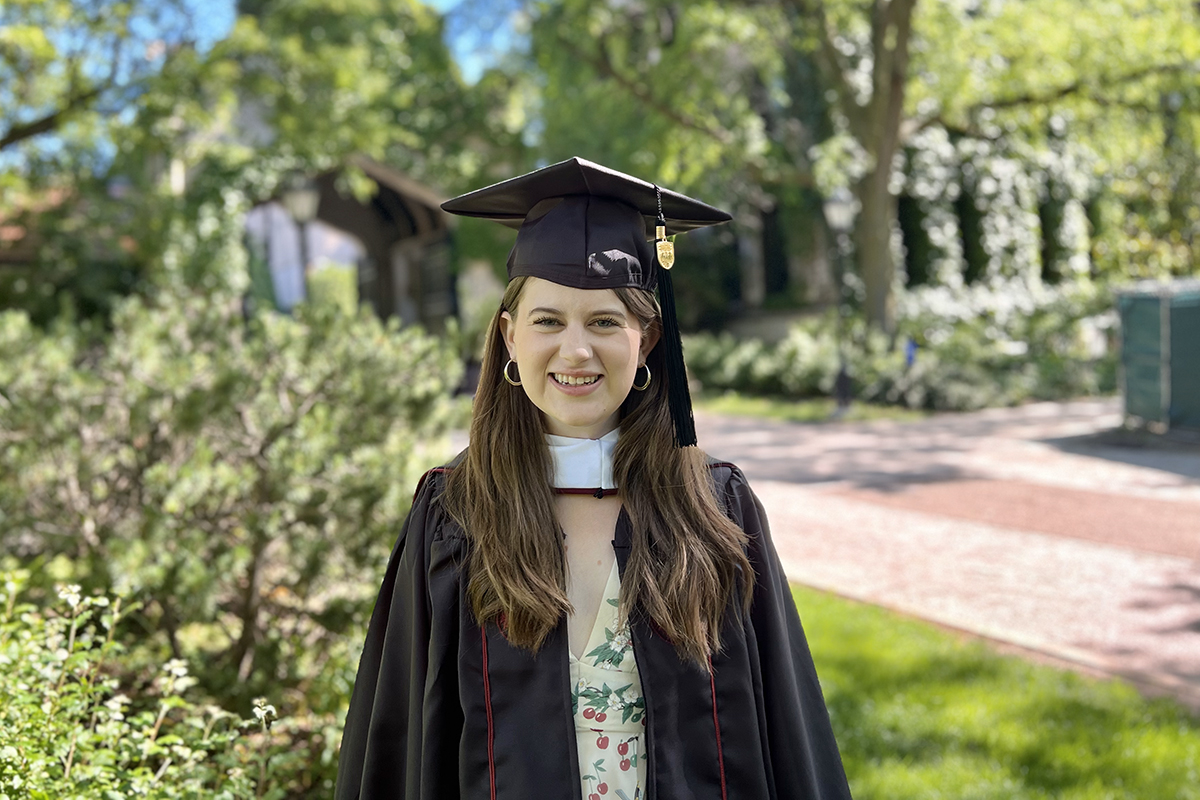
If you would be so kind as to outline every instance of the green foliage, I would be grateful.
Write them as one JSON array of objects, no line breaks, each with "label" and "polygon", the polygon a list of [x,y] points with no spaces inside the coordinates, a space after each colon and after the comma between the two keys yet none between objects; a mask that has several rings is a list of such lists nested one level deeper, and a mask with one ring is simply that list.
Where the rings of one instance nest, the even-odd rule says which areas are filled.
[{"label": "green foliage", "polygon": [[[0,8],[0,106],[6,110],[0,125],[0,149],[23,154],[19,169],[0,170],[0,190],[23,188],[24,180],[36,178],[85,154],[72,146],[83,145],[84,151],[109,132],[117,114],[161,68],[168,49],[194,46],[188,39],[192,27],[188,7],[182,0],[128,0],[116,4],[99,0],[7,0]],[[58,146],[46,146],[47,133],[56,136]]]},{"label": "green foliage", "polygon": [[[915,51],[908,100],[910,111],[918,117],[935,117],[953,128],[992,137],[1006,130],[1019,131],[1041,143],[1051,134],[1050,117],[1064,114],[1081,124],[1075,132],[1113,165],[1124,163],[1159,141],[1145,101],[1153,108],[1162,90],[1189,81],[1200,46],[1194,5],[1186,0],[1103,0],[1086,4],[1068,0],[1043,0],[1039,3],[1015,5],[1002,2],[956,3],[919,3],[915,22],[921,41]],[[941,46],[952,41],[957,47]]]},{"label": "green foliage", "polygon": [[143,606],[130,619],[143,633],[125,660],[128,668],[159,662],[168,654],[187,658],[203,690],[226,706],[245,707],[254,696],[270,695],[307,728],[296,739],[316,754],[305,769],[317,794],[332,768],[338,721],[353,679],[357,651],[380,571],[409,505],[411,488],[422,471],[445,457],[443,434],[456,411],[448,398],[461,373],[453,351],[420,331],[320,306],[301,309],[296,319],[265,312],[245,323],[237,301],[164,294],[152,301],[126,300],[114,314],[114,329],[103,345],[85,347],[68,327],[39,332],[23,314],[0,314],[0,497],[0,548],[21,558],[49,560],[36,581],[71,580],[90,590],[117,591],[136,597]]},{"label": "green foliage", "polygon": [[[968,410],[1033,400],[1059,399],[1115,391],[1116,356],[1106,339],[1113,322],[1108,295],[1089,287],[1066,290],[1041,289],[1040,294],[1012,290],[952,292],[943,288],[925,290],[905,296],[905,313],[900,322],[900,346],[893,347],[890,338],[869,330],[859,319],[848,320],[845,335],[848,370],[854,382],[854,397],[860,401],[901,405],[916,409]],[[732,390],[749,394],[802,398],[831,395],[838,370],[837,317],[829,314],[798,323],[784,340],[776,344],[703,334],[687,338],[689,372],[707,391]],[[903,343],[910,337],[918,349],[910,366]]]},{"label": "green foliage", "polygon": [[685,347],[689,372],[707,390],[733,390],[750,394],[808,397],[831,393],[838,367],[836,341],[833,332],[834,321],[831,317],[819,322],[810,322],[794,327],[785,340],[773,346],[756,339],[740,341],[728,333],[718,335],[702,334],[686,338]]},{"label": "green foliage", "polygon": [[17,0],[0,8],[0,36],[8,39],[0,49],[0,79],[8,129],[0,133],[6,158],[0,177],[4,217],[20,234],[15,263],[0,282],[0,307],[26,308],[41,325],[56,317],[105,319],[115,298],[143,289],[158,273],[182,214],[206,241],[213,210],[228,203],[223,188],[188,203],[177,186],[199,159],[213,150],[233,151],[226,136],[211,135],[229,120],[229,78],[210,64],[196,39],[195,4],[189,0],[135,0],[115,4],[101,0]]},{"label": "green foliage", "polygon": [[243,11],[232,34],[215,48],[211,60],[228,68],[235,75],[239,105],[253,112],[270,132],[256,143],[257,149],[297,158],[306,165],[332,164],[352,153],[362,152],[402,168],[420,180],[458,180],[478,169],[478,155],[463,147],[468,135],[484,130],[486,110],[466,89],[443,39],[443,22],[437,11],[415,0],[377,0],[281,2],[268,0],[242,4]]},{"label": "green foliage", "polygon": [[804,588],[794,589],[855,799],[864,800],[926,800],[930,798],[992,800],[1136,800],[1154,798],[1200,799],[1200,723],[1173,702],[1144,700],[1128,685],[1099,681],[1013,657],[1001,657],[979,642],[966,642],[928,624]]},{"label": "green foliage", "polygon": [[[1200,112],[1195,76],[1200,50],[1196,5],[1186,0],[1112,0],[1082,4],[1067,0],[1033,3],[920,3],[916,19],[917,41],[907,101],[916,128],[929,126],[909,143],[922,152],[905,191],[922,198],[935,216],[926,229],[944,236],[949,220],[932,209],[964,191],[985,215],[985,246],[993,260],[992,271],[1054,275],[1063,271],[1113,277],[1162,277],[1196,270],[1197,201],[1195,132]],[[964,175],[941,176],[935,161],[957,173],[960,159]],[[947,157],[943,139],[947,136],[959,155]],[[1058,247],[1069,252],[1059,263],[1051,263]],[[954,259],[953,246],[939,245],[946,257]],[[1019,242],[1033,235],[1033,246]]]},{"label": "green foliage", "polygon": [[324,305],[348,314],[356,313],[358,306],[357,270],[353,265],[324,264],[320,268],[310,271],[306,277],[308,295],[315,305]]},{"label": "green foliage", "polygon": [[749,10],[714,2],[680,4],[654,1],[626,4],[563,0],[526,4],[531,15],[530,56],[544,80],[539,93],[541,120],[539,150],[552,160],[579,154],[681,190],[714,193],[729,180],[745,176],[747,162],[761,164],[769,146],[762,121],[756,112],[757,97],[744,89],[761,75],[778,76],[783,65],[769,26],[778,23],[779,15],[771,10]]},{"label": "green foliage", "polygon": [[[872,36],[871,25],[908,4],[829,0],[801,3],[590,2],[543,0],[520,4],[531,19],[527,67],[542,77],[537,147],[550,160],[579,153],[707,197],[751,217],[760,210],[789,218],[781,251],[801,264],[812,260],[812,227],[821,225],[812,191],[850,184],[864,202],[858,237],[858,280],[878,294],[892,291],[885,236],[868,236],[891,224],[877,212],[886,202],[874,193],[907,194],[921,207],[920,227],[931,241],[912,273],[930,283],[948,285],[1043,276],[1047,281],[1184,275],[1196,270],[1200,225],[1197,141],[1200,99],[1194,80],[1200,53],[1196,6],[1188,0],[1107,0],[1095,3],[917,2],[910,44],[911,64],[901,75],[905,109],[890,123],[870,105],[881,91],[897,92],[897,82],[876,80],[892,61],[880,51],[904,33]],[[876,150],[897,141],[906,152],[903,165]],[[788,286],[793,304],[805,287]]]},{"label": "green foliage", "polygon": [[[361,153],[446,191],[472,181],[491,164],[521,150],[519,134],[505,123],[510,82],[491,77],[467,88],[450,57],[439,13],[420,2],[372,0],[238,3],[241,12],[229,34],[205,50],[181,38],[173,23],[189,31],[190,20],[178,10],[184,0],[130,3],[7,3],[0,13],[9,47],[0,46],[0,76],[22,74],[50,99],[66,93],[71,54],[49,52],[33,71],[19,69],[30,57],[25,39],[49,16],[61,42],[81,41],[93,64],[84,70],[130,70],[103,62],[110,52],[153,51],[152,61],[134,57],[136,83],[106,95],[104,123],[74,137],[57,128],[31,137],[0,172],[4,220],[20,222],[27,234],[22,244],[34,254],[17,276],[0,276],[0,307],[25,308],[42,324],[60,315],[107,318],[115,295],[153,292],[156,286],[232,287],[245,268],[206,246],[216,240],[241,237],[241,212],[273,196],[289,173],[340,170],[340,188],[352,194],[369,185],[349,161]],[[150,16],[163,15],[126,31],[125,21]]]},{"label": "green foliage", "polygon": [[254,719],[244,720],[215,706],[198,704],[187,698],[195,682],[183,660],[173,659],[146,675],[120,675],[126,636],[117,636],[135,608],[119,597],[83,595],[78,585],[59,585],[56,602],[37,605],[21,597],[29,578],[28,570],[0,571],[0,731],[0,800],[90,800],[138,796],[155,800],[269,798],[286,797],[286,787],[277,772],[287,761],[282,730],[270,731],[276,711],[261,698],[254,703]]}]

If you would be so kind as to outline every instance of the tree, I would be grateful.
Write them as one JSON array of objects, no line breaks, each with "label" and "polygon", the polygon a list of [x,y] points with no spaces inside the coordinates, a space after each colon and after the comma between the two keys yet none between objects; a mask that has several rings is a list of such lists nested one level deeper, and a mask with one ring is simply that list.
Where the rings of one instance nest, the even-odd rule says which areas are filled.
[{"label": "tree", "polygon": [[[1105,167],[1128,164],[1146,133],[1128,118],[1128,103],[1165,82],[1194,74],[1200,53],[1194,5],[1186,0],[1111,0],[1101,3],[1061,0],[1039,3],[966,2],[917,4],[916,0],[745,0],[737,6],[657,0],[615,4],[547,0],[527,5],[533,17],[533,49],[555,111],[565,108],[558,82],[577,87],[585,81],[577,65],[599,81],[576,107],[595,112],[590,130],[583,113],[546,118],[546,137],[570,125],[597,139],[617,140],[629,159],[640,153],[669,153],[667,164],[685,163],[748,198],[758,191],[777,194],[781,185],[829,187],[839,181],[850,184],[861,206],[854,236],[866,315],[886,332],[895,327],[893,231],[897,230],[894,170],[900,150],[921,132],[937,126],[965,138],[1018,137],[1035,150],[1046,141],[1048,119],[1063,109],[1076,121],[1070,135],[1095,143]],[[805,85],[787,78],[805,65],[814,65],[819,75]],[[1116,119],[1125,134],[1107,142],[1104,127]]]},{"label": "tree", "polygon": [[[475,178],[492,157],[519,143],[519,137],[500,123],[495,107],[507,101],[503,82],[490,79],[468,88],[443,42],[443,18],[420,2],[306,0],[300,3],[269,0],[242,3],[230,29],[201,47],[176,37],[168,47],[148,38],[155,61],[132,78],[134,68],[108,62],[100,25],[121,54],[142,42],[107,18],[71,17],[71,2],[19,4],[27,24],[4,38],[34,37],[39,21],[63,18],[59,40],[89,39],[79,70],[88,75],[111,72],[124,82],[104,95],[104,123],[76,136],[77,123],[35,133],[31,125],[14,156],[0,171],[0,183],[31,175],[37,180],[12,198],[9,208],[27,206],[20,222],[41,236],[35,264],[0,271],[0,294],[5,304],[30,308],[41,322],[66,313],[107,315],[111,296],[168,284],[206,286],[239,279],[235,265],[216,262],[212,256],[240,233],[240,216],[250,204],[272,197],[288,173],[342,169],[345,189],[368,195],[371,185],[352,164],[355,154],[364,154],[450,192]],[[28,97],[54,95],[53,107],[73,108],[62,84],[21,75],[26,84],[13,84]],[[186,0],[140,0],[131,14],[165,13]],[[59,186],[54,205],[36,204],[36,185]],[[69,70],[68,54],[41,63],[50,77]],[[100,119],[78,110],[59,119]],[[161,26],[132,26],[164,37]],[[96,2],[96,12],[113,4]]]},{"label": "tree", "polygon": [[[1131,163],[1143,135],[1127,116],[1129,100],[1155,94],[1163,80],[1174,81],[1195,73],[1200,64],[1196,5],[1186,0],[1113,0],[1101,3],[1054,0],[1033,4],[976,2],[916,4],[915,0],[874,0],[865,15],[870,27],[855,23],[854,7],[834,0],[789,0],[791,6],[809,22],[815,39],[814,56],[828,85],[834,88],[846,128],[865,151],[863,174],[853,187],[863,209],[854,235],[865,288],[867,317],[889,332],[894,326],[891,238],[897,211],[891,185],[896,154],[915,135],[932,126],[944,127],[956,136],[994,141],[1006,136],[1020,138],[1044,152],[1068,135],[1098,152],[1101,171]],[[1042,204],[1043,274],[1054,278],[1058,212],[1052,197]],[[1044,191],[1055,196],[1054,177],[1045,176]],[[1074,120],[1070,133],[1060,127],[1067,118]]]},{"label": "tree", "polygon": [[[749,10],[714,2],[585,3],[574,1],[530,3],[529,55],[537,77],[535,150],[548,161],[579,154],[707,199],[732,211],[736,219],[731,226],[685,238],[680,247],[697,251],[677,280],[684,306],[710,322],[724,318],[734,297],[748,310],[761,306],[771,277],[765,273],[764,237],[770,244],[771,225],[789,230],[771,264],[788,262],[786,281],[795,289],[823,267],[823,243],[810,208],[820,200],[815,196],[807,151],[823,137],[827,118],[821,93],[811,80],[811,66],[799,50],[778,48],[771,32],[779,28],[778,13],[768,8]],[[817,291],[822,281],[810,280],[810,289]]]},{"label": "tree", "polygon": [[[62,312],[64,304],[89,314],[106,304],[100,297],[127,290],[136,279],[132,269],[111,263],[110,256],[121,251],[115,237],[96,236],[108,223],[95,217],[96,208],[81,207],[87,194],[102,195],[104,187],[92,182],[110,168],[122,129],[128,128],[129,118],[167,64],[181,52],[194,52],[198,42],[190,0],[133,0],[116,4],[102,0],[14,0],[0,4],[0,216],[8,231],[3,245],[13,247],[0,274],[0,305],[27,307],[43,320]],[[79,269],[77,244],[84,236],[109,241],[96,249],[94,260],[107,265],[94,269]],[[73,296],[74,302],[64,303],[63,293]]]},{"label": "tree", "polygon": [[102,0],[9,0],[0,7],[0,105],[6,110],[0,134],[0,151],[14,148],[44,134],[87,136],[124,110],[161,68],[168,50],[196,44],[188,35],[195,29],[190,7],[182,0],[137,0],[116,4]]},{"label": "tree", "polygon": [[[891,303],[892,261],[889,236],[896,205],[887,190],[891,164],[899,145],[914,0],[874,3],[867,46],[878,51],[877,57],[851,58],[844,52],[852,45],[838,30],[856,26],[855,8],[838,6],[836,17],[821,4],[794,0],[777,3],[749,2],[740,4],[648,2],[621,5],[620,11],[605,4],[584,4],[568,1],[534,4],[533,50],[546,77],[546,92],[559,112],[568,96],[600,120],[589,127],[579,115],[547,114],[544,137],[553,148],[556,137],[575,142],[588,136],[608,143],[600,151],[618,149],[618,164],[659,159],[651,169],[665,180],[674,178],[687,189],[703,182],[734,188],[740,202],[761,212],[772,209],[780,197],[812,191],[821,181],[809,154],[838,129],[845,130],[866,161],[853,185],[862,207],[856,238],[869,318],[888,329],[895,322]],[[585,91],[586,100],[579,101],[579,70],[565,70],[566,61],[582,62],[605,83]],[[825,174],[840,173],[847,159],[827,148]],[[831,87],[836,103],[829,105],[821,86]],[[805,205],[810,215],[820,198],[812,198]],[[567,83],[575,92],[560,91],[558,83]]]},{"label": "tree", "polygon": [[[1084,205],[1091,238],[1091,272],[1098,277],[1150,277],[1195,269],[1195,222],[1183,209],[1194,204],[1195,148],[1187,145],[1200,108],[1195,92],[1195,74],[1200,65],[1200,35],[1195,4],[1184,0],[1111,0],[1099,3],[1052,0],[1035,4],[982,4],[972,15],[953,12],[944,4],[924,5],[917,22],[928,44],[916,54],[911,89],[914,130],[942,128],[958,139],[983,148],[1019,150],[1040,187],[1041,236],[1053,251],[1055,213],[1043,213],[1054,198],[1069,198]],[[1053,277],[1062,265],[1043,261],[1040,271]],[[1077,163],[1064,174],[1060,154]]]},{"label": "tree", "polygon": [[891,241],[897,212],[895,198],[890,188],[893,161],[904,139],[901,127],[904,117],[915,0],[873,0],[865,15],[869,24],[855,60],[847,57],[847,37],[840,34],[839,28],[855,33],[854,18],[837,20],[820,0],[787,0],[788,17],[798,31],[809,30],[816,43],[812,53],[826,84],[832,88],[845,128],[863,150],[865,161],[860,177],[851,184],[861,208],[854,233],[859,270],[865,289],[866,318],[890,334],[896,328],[893,289],[895,270]]}]

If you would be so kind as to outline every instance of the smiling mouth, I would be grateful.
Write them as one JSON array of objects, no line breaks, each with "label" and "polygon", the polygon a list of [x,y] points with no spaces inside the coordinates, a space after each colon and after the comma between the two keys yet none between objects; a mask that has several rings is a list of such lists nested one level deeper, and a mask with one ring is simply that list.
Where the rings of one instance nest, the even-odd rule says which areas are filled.
[{"label": "smiling mouth", "polygon": [[571,376],[555,373],[551,373],[551,377],[558,383],[565,386],[581,386],[595,384],[602,376],[598,375],[590,376]]}]

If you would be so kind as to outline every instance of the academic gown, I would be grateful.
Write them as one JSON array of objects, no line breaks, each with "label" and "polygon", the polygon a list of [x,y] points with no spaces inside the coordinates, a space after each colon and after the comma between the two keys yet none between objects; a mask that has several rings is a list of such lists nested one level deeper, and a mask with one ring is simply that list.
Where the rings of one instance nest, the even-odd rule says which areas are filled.
[{"label": "academic gown", "polygon": [[[439,503],[450,467],[430,471],[419,484],[412,508],[391,555],[370,625],[349,709],[340,756],[335,800],[580,800],[580,777],[572,705],[565,617],[535,655],[509,644],[496,623],[479,628],[471,613],[462,566],[466,564],[470,542]],[[750,612],[733,602],[722,635],[722,650],[711,657],[709,670],[685,660],[645,615],[630,614],[631,635],[646,705],[648,753],[647,800],[842,800],[851,796],[804,633],[761,506],[737,466],[710,461],[714,485],[725,511],[748,535],[747,554],[756,576]],[[631,547],[631,522],[622,509],[613,542],[618,567],[623,575]]]}]

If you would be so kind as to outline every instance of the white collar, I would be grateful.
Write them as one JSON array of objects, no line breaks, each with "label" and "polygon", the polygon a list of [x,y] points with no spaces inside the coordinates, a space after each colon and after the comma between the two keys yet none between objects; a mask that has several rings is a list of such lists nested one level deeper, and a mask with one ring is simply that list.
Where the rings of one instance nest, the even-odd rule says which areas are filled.
[{"label": "white collar", "polygon": [[615,489],[612,470],[612,458],[619,436],[618,428],[598,439],[580,439],[549,434],[545,436],[552,462],[552,486],[558,489]]}]

